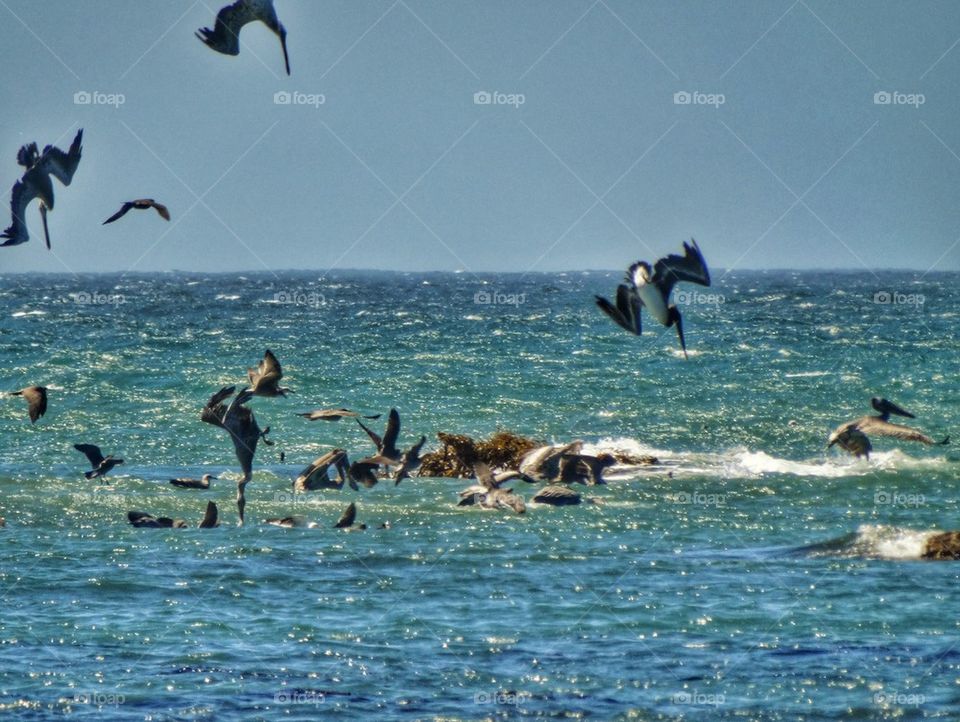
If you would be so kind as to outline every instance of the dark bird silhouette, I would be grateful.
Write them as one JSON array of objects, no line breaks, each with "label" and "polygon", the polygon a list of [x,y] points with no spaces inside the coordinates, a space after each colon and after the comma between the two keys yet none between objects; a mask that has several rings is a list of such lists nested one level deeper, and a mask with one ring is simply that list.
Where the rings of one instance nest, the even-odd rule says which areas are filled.
[{"label": "dark bird silhouette", "polygon": [[[136,511],[129,511],[127,515],[129,523],[135,527],[142,528],[188,528],[187,524],[184,520],[165,517],[155,517],[147,513]],[[208,501],[204,515],[198,526],[200,528],[212,528],[218,526],[218,509],[214,502]]]},{"label": "dark bird silhouette", "polygon": [[364,530],[367,528],[366,524],[355,525],[356,513],[356,506],[355,502],[351,502],[341,516],[335,525],[335,528],[349,531],[360,530]]},{"label": "dark bird silhouette", "polygon": [[47,409],[47,388],[42,386],[30,386],[19,391],[11,392],[11,395],[17,396],[21,396],[27,401],[28,407],[28,411],[31,423],[35,423],[38,419],[44,415]]},{"label": "dark bird silhouette", "polygon": [[357,412],[342,408],[336,409],[320,409],[305,413],[296,414],[312,421],[318,420],[331,421],[338,421],[344,417],[351,418],[362,418],[370,420],[375,420],[380,418],[381,414],[369,415],[362,415]]},{"label": "dark bird silhouette", "polygon": [[665,326],[676,328],[683,353],[687,357],[681,314],[675,305],[670,303],[670,297],[675,284],[680,281],[690,282],[709,287],[711,283],[708,267],[696,242],[692,240],[690,244],[684,243],[685,256],[672,254],[658,260],[652,269],[649,263],[640,261],[630,266],[626,274],[625,283],[618,286],[615,305],[602,296],[595,296],[598,307],[624,329],[636,335],[641,335],[641,308],[645,306],[652,317]]},{"label": "dark bird silhouette", "polygon": [[169,221],[171,217],[168,208],[152,199],[138,199],[133,201],[125,202],[119,210],[102,223],[105,225],[114,222],[123,216],[132,209],[147,209],[154,208],[163,219]]},{"label": "dark bird silhouette", "polygon": [[880,413],[876,415],[867,415],[841,425],[831,433],[828,442],[828,449],[836,444],[858,458],[862,456],[868,458],[872,448],[868,435],[893,437],[904,441],[915,441],[929,445],[945,445],[949,443],[949,435],[938,442],[917,430],[906,426],[888,422],[891,414],[909,418],[916,417],[892,402],[874,396],[871,400],[872,407]]},{"label": "dark bird silhouette", "polygon": [[287,31],[278,19],[272,0],[239,0],[222,8],[217,15],[214,29],[202,28],[196,32],[197,37],[214,50],[224,54],[237,56],[240,48],[239,37],[241,29],[250,22],[261,21],[279,37],[282,47],[287,75],[291,75],[286,42]]},{"label": "dark bird silhouette", "polygon": [[252,395],[271,397],[284,396],[292,390],[278,385],[283,376],[282,369],[279,362],[273,353],[268,348],[256,369],[248,368],[248,376],[251,386]]},{"label": "dark bird silhouette", "polygon": [[[294,482],[294,491],[301,492],[323,489],[341,489],[348,476],[349,462],[346,451],[342,449],[334,449],[319,457],[303,470]],[[329,470],[332,467],[336,468],[338,473],[338,480],[334,481],[329,478]]]},{"label": "dark bird silhouette", "polygon": [[495,476],[485,463],[476,460],[474,464],[474,472],[479,484],[469,487],[461,492],[458,506],[466,506],[475,505],[488,509],[509,509],[519,514],[525,513],[526,506],[521,496],[514,493],[512,489],[505,489],[501,486],[506,480],[519,477],[519,472],[508,472],[504,475]]},{"label": "dark bird silhouette", "polygon": [[124,463],[124,459],[116,459],[112,455],[104,457],[99,447],[89,444],[75,444],[74,448],[84,454],[91,464],[92,470],[84,473],[84,476],[88,479],[98,478],[105,475],[116,466]]},{"label": "dark bird silhouette", "polygon": [[12,223],[0,236],[3,241],[2,246],[10,246],[25,243],[29,238],[25,217],[27,207],[32,200],[39,197],[41,218],[43,223],[46,245],[49,251],[51,247],[47,223],[47,210],[54,210],[54,197],[53,186],[50,176],[54,176],[65,186],[69,186],[81,158],[83,129],[80,128],[67,153],[48,144],[40,154],[35,142],[21,147],[17,155],[17,163],[26,169],[21,179],[14,184],[11,194]]},{"label": "dark bird silhouette", "polygon": [[185,478],[178,478],[170,479],[168,483],[181,488],[198,489],[205,490],[210,488],[210,481],[218,478],[216,476],[209,474],[204,474],[201,479]]},{"label": "dark bird silhouette", "polygon": [[358,420],[358,424],[362,427],[377,448],[377,454],[365,460],[380,465],[398,465],[402,459],[402,455],[396,446],[400,428],[400,417],[396,409],[392,408],[389,413],[386,428],[382,438]]},{"label": "dark bird silhouette", "polygon": [[410,472],[414,471],[420,468],[422,460],[419,454],[426,440],[426,436],[421,436],[420,440],[408,449],[402,454],[399,467],[394,477],[396,486],[405,478],[410,478]]}]

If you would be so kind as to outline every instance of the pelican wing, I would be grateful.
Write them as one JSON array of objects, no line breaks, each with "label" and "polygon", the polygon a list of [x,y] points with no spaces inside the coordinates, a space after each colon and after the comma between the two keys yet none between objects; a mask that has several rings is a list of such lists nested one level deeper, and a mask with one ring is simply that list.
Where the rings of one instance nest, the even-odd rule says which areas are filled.
[{"label": "pelican wing", "polygon": [[168,221],[172,220],[168,209],[165,205],[158,203],[154,201],[151,201],[151,205],[164,220]]},{"label": "pelican wing", "polygon": [[101,452],[100,448],[94,445],[88,444],[75,444],[74,448],[84,454],[88,459],[92,468],[97,469],[104,460],[104,457]]},{"label": "pelican wing", "polygon": [[248,376],[255,391],[270,388],[275,388],[283,375],[281,366],[273,353],[269,349],[266,350],[263,358],[260,362],[257,369],[248,369]]},{"label": "pelican wing", "polygon": [[363,429],[367,434],[379,451],[382,446],[382,441],[381,437],[365,425],[358,419],[357,422]]},{"label": "pelican wing", "polygon": [[885,421],[892,414],[898,415],[907,418],[915,418],[915,416],[894,403],[886,399],[873,397],[871,400],[871,404],[874,409],[880,412]]},{"label": "pelican wing", "polygon": [[654,267],[653,282],[660,287],[665,298],[669,298],[670,292],[677,281],[686,281],[705,286],[711,286],[711,281],[706,262],[696,242],[692,240],[690,244],[684,243],[685,256],[681,256],[674,254],[669,255],[657,261]]},{"label": "pelican wing", "polygon": [[222,8],[217,14],[214,29],[202,28],[197,32],[197,37],[215,51],[229,55],[239,55],[239,34],[244,25],[257,19],[257,15],[251,3],[246,0],[238,0],[233,3]]},{"label": "pelican wing", "polygon": [[335,525],[335,528],[348,528],[354,524],[356,516],[356,506],[355,502],[351,502],[341,516]]},{"label": "pelican wing", "polygon": [[224,428],[223,421],[227,409],[223,402],[233,394],[235,390],[235,386],[224,387],[219,391],[212,395],[201,413],[201,420],[205,422],[219,427]]},{"label": "pelican wing", "polygon": [[251,397],[252,393],[246,389],[242,389],[235,397],[228,408],[223,418],[223,427],[230,433],[234,446],[236,455],[245,476],[249,477],[252,473],[252,464],[258,443],[263,433],[257,423],[252,411],[244,405]]},{"label": "pelican wing", "polygon": [[47,393],[45,387],[33,386],[14,393],[14,395],[20,395],[27,401],[30,420],[34,423],[45,414],[47,407]]},{"label": "pelican wing", "polygon": [[597,306],[624,329],[636,335],[641,335],[641,319],[640,310],[642,306],[642,302],[634,287],[623,284],[619,284],[617,289],[616,302],[615,306],[606,298],[599,296],[595,297]]},{"label": "pelican wing", "polygon": [[400,419],[398,411],[393,407],[389,413],[386,428],[379,451],[386,456],[394,458],[398,457],[400,453],[395,446],[398,438],[400,427]]},{"label": "pelican wing", "polygon": [[5,246],[18,245],[27,242],[29,238],[25,217],[27,208],[31,201],[39,196],[43,201],[44,191],[48,191],[52,200],[52,185],[47,175],[27,172],[23,178],[14,184],[11,194],[11,210],[12,220],[11,224],[0,236],[5,241],[0,245]]},{"label": "pelican wing", "polygon": [[132,202],[125,202],[119,210],[104,221],[102,225],[105,225],[113,222],[117,220],[126,214],[130,210],[135,206]]},{"label": "pelican wing", "polygon": [[498,489],[499,485],[495,479],[491,470],[487,464],[479,460],[474,463],[474,475],[483,487],[488,490]]},{"label": "pelican wing", "polygon": [[213,501],[208,501],[204,516],[199,525],[199,528],[212,528],[218,526],[218,509],[216,505]]},{"label": "pelican wing", "polygon": [[878,418],[870,417],[858,424],[858,428],[863,434],[891,437],[907,441],[915,441],[930,445],[934,445],[936,442],[928,436],[915,429],[905,426],[888,422]]},{"label": "pelican wing", "polygon": [[81,158],[83,129],[81,128],[77,133],[67,153],[53,146],[46,146],[43,152],[42,161],[45,171],[55,176],[65,186],[70,185]]}]

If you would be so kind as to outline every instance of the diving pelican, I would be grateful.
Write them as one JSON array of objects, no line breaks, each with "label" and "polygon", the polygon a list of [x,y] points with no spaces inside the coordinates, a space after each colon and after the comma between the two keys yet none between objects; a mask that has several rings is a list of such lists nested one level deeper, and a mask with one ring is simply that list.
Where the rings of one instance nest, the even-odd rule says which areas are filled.
[{"label": "diving pelican", "polygon": [[685,256],[672,254],[658,260],[651,269],[650,263],[640,261],[631,265],[626,274],[626,283],[618,285],[615,305],[604,297],[596,296],[596,304],[621,327],[636,335],[641,335],[641,308],[645,306],[652,317],[666,327],[675,326],[685,358],[687,358],[681,315],[675,304],[669,303],[673,288],[678,281],[686,281],[709,287],[711,282],[707,265],[696,242],[692,239],[691,244],[684,243]]},{"label": "diving pelican", "polygon": [[40,154],[35,142],[21,147],[17,155],[17,163],[27,169],[20,180],[14,184],[11,195],[12,223],[0,236],[4,241],[1,246],[10,246],[26,243],[29,239],[25,218],[26,208],[33,199],[39,198],[41,218],[43,223],[46,245],[49,251],[51,247],[46,218],[47,210],[54,210],[54,195],[51,174],[57,178],[65,186],[69,186],[81,158],[83,129],[79,129],[67,153],[48,144]]},{"label": "diving pelican", "polygon": [[834,430],[829,438],[828,448],[836,444],[858,458],[862,456],[868,458],[873,448],[867,435],[888,436],[907,441],[915,441],[930,445],[945,445],[949,443],[949,436],[938,442],[926,435],[909,427],[888,422],[891,414],[909,418],[916,417],[892,402],[882,398],[872,397],[871,405],[880,415],[867,415],[841,425]]},{"label": "diving pelican", "polygon": [[287,76],[291,75],[286,42],[287,31],[279,20],[274,7],[273,0],[239,0],[222,8],[217,14],[214,29],[202,28],[196,32],[196,36],[215,51],[229,55],[239,55],[239,36],[241,29],[247,24],[254,21],[261,21],[280,38]]},{"label": "diving pelican", "polygon": [[125,202],[119,210],[102,223],[102,225],[109,224],[119,219],[132,209],[147,209],[154,208],[157,212],[164,220],[169,221],[171,217],[168,209],[166,206],[148,198],[149,199],[141,199]]},{"label": "diving pelican", "polygon": [[[135,527],[142,528],[188,528],[187,523],[180,519],[172,519],[168,517],[156,517],[140,511],[129,511],[127,515],[129,523]],[[198,526],[200,528],[213,528],[218,526],[218,510],[216,504],[212,501],[208,501],[204,515]]]}]

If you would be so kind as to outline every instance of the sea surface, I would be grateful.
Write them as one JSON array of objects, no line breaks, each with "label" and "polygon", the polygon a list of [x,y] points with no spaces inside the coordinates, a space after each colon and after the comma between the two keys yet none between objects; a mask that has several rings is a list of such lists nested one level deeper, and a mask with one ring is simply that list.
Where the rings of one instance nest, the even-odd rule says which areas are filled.
[{"label": "sea surface", "polygon": [[[5,391],[36,383],[51,387],[48,415],[32,426],[21,398],[0,399],[0,516],[0,717],[26,719],[164,720],[339,719],[376,720],[586,719],[677,720],[960,719],[960,563],[920,561],[924,540],[936,530],[960,529],[960,449],[876,438],[869,462],[825,448],[832,427],[870,411],[870,396],[888,397],[917,416],[906,424],[960,441],[960,274],[714,271],[713,287],[677,286],[690,358],[684,361],[675,333],[648,319],[640,339],[620,330],[594,307],[594,294],[612,296],[622,274],[312,273],[0,276],[0,356]],[[438,430],[484,437],[501,428],[550,443],[582,439],[589,449],[653,455],[656,466],[614,466],[606,486],[580,489],[599,503],[564,508],[530,505],[524,515],[455,506],[466,480],[418,478],[368,489],[291,494],[291,481],[312,459],[335,445],[363,457],[373,448],[356,422],[310,423],[295,413],[340,404],[369,414],[399,409],[405,446],[425,434],[434,449]],[[287,398],[255,398],[250,405],[276,445],[258,449],[243,528],[235,526],[237,463],[227,434],[198,420],[201,407],[221,385],[241,383],[267,347],[277,353],[293,393]],[[215,529],[135,529],[125,519],[133,509],[198,522],[208,499],[219,505],[222,525]],[[101,481],[85,481],[86,459],[71,446],[94,442],[127,462]],[[350,500],[369,529],[350,534],[331,528]],[[219,474],[209,491],[175,490],[169,477]],[[264,519],[295,514],[319,526],[288,530],[263,524]],[[536,489],[519,481],[514,489],[529,500]]]}]

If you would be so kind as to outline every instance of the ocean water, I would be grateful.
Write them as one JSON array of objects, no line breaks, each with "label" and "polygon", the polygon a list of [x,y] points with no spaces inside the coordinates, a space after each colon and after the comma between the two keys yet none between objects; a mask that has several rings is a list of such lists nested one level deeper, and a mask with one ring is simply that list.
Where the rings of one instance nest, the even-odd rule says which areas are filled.
[{"label": "ocean water", "polygon": [[[621,332],[593,306],[593,294],[612,295],[620,272],[502,275],[340,272],[230,275],[4,276],[0,285],[0,354],[7,391],[36,383],[51,387],[48,416],[32,426],[18,397],[0,403],[4,443],[0,452],[0,602],[0,709],[4,717],[155,720],[346,719],[960,719],[960,565],[919,560],[925,537],[960,525],[960,450],[874,439],[875,455],[859,461],[824,447],[833,426],[868,412],[871,395],[887,396],[918,416],[911,424],[939,437],[960,431],[960,274],[716,272],[712,289],[678,286],[691,358],[684,362],[674,332],[648,322],[641,339]],[[290,482],[307,463],[333,445],[364,455],[372,447],[355,422],[309,423],[294,413],[336,404],[372,413],[399,408],[403,443],[444,431],[485,437],[500,427],[548,442],[582,439],[589,448],[655,455],[657,466],[613,468],[607,486],[583,491],[603,502],[562,509],[531,505],[525,515],[455,507],[462,480],[417,478],[368,490],[323,491],[293,498]],[[243,528],[235,526],[237,465],[227,434],[198,420],[209,394],[244,377],[267,347],[280,357],[292,396],[250,402],[277,445],[259,447]],[[198,522],[208,499],[219,503],[222,526],[212,530],[135,530],[125,520],[131,508]],[[94,443],[127,461],[103,482],[87,481],[76,442]],[[331,527],[350,500],[370,530],[347,534]],[[168,477],[221,474],[209,491],[176,490]],[[300,514],[318,528],[284,529],[262,524],[263,518]]]}]

